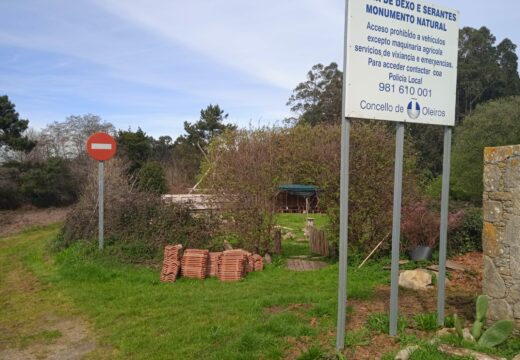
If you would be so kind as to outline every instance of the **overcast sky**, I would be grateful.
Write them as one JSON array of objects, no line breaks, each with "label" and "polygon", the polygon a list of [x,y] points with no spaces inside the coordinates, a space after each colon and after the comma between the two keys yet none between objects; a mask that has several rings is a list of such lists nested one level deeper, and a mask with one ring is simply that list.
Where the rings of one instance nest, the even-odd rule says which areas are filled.
[{"label": "overcast sky", "polygon": [[[67,115],[93,113],[123,129],[140,127],[151,136],[169,135],[175,138],[183,132],[183,121],[196,121],[202,108],[211,103],[220,105],[230,115],[228,120],[241,126],[274,124],[290,114],[285,103],[298,83],[305,80],[306,72],[316,63],[342,63],[344,0],[263,0],[257,1],[217,0],[1,0],[0,5],[0,95],[7,94],[23,118],[29,119],[31,127],[40,128],[53,121],[63,121]],[[439,0],[435,2],[461,11],[461,26],[488,26],[499,42],[506,36],[516,44],[520,44],[519,16],[520,2],[511,0]]]}]

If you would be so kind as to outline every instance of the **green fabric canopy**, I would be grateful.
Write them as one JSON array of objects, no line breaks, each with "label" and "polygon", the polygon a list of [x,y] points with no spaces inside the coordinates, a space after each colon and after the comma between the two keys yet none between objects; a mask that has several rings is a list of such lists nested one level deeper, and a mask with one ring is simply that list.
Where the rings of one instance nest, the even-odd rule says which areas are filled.
[{"label": "green fabric canopy", "polygon": [[311,185],[289,184],[285,185],[278,186],[279,191],[284,191],[292,195],[295,195],[305,197],[310,197],[316,195],[319,187],[312,185]]}]

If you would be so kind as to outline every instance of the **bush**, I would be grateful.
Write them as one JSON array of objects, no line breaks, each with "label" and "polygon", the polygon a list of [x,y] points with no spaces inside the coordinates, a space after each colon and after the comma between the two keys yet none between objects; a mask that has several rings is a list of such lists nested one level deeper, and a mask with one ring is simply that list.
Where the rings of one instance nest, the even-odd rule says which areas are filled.
[{"label": "bush", "polygon": [[19,187],[19,180],[20,174],[18,169],[7,166],[3,166],[5,167],[0,167],[0,209],[7,209],[11,210],[19,208],[23,202],[23,196],[20,192]]},{"label": "bush", "polygon": [[76,181],[73,178],[68,167],[63,160],[54,158],[44,163],[23,164],[26,169],[21,177],[21,190],[25,197],[34,205],[40,207],[60,206],[72,204],[77,198],[78,189]]},{"label": "bush", "polygon": [[[275,200],[279,184],[313,184],[320,188],[320,207],[328,212],[331,218],[330,241],[337,242],[339,230],[340,165],[341,159],[341,128],[337,125],[322,124],[313,127],[303,125],[292,128],[264,128],[251,131],[241,130],[229,132],[211,143],[208,156],[203,164],[202,173],[207,173],[203,185],[211,193],[216,195],[226,214],[235,221],[230,222],[231,228],[243,241],[243,246],[252,250],[258,247],[262,251],[269,250]],[[350,183],[349,202],[349,244],[363,252],[369,251],[391,230],[393,193],[394,137],[389,128],[380,122],[353,122],[351,137]],[[408,143],[404,174],[404,204],[415,196],[413,171],[415,158]]]},{"label": "bush", "polygon": [[167,188],[165,174],[163,169],[159,163],[155,161],[149,161],[143,165],[138,174],[138,188],[144,191],[160,194],[165,194],[168,190]]},{"label": "bush", "polygon": [[[216,226],[211,216],[192,216],[189,209],[184,206],[165,204],[159,195],[154,193],[143,192],[129,185],[126,169],[120,160],[114,159],[106,163],[105,174],[105,227],[104,232],[108,250],[113,252],[122,259],[133,261],[139,261],[152,258],[162,253],[164,245],[171,243],[181,243],[185,247],[192,247],[202,248],[210,246]],[[67,216],[58,247],[66,247],[76,241],[83,240],[96,243],[98,233],[97,186],[97,174],[91,174],[88,180],[86,188],[79,201]]]},{"label": "bush", "polygon": [[471,115],[465,118],[464,123],[456,129],[453,148],[452,181],[451,192],[458,200],[469,200],[476,204],[480,204],[482,200],[483,182],[483,155],[484,147],[520,144],[520,96],[487,102],[477,107]]},{"label": "bush", "polygon": [[[438,245],[440,230],[440,212],[433,209],[433,207],[425,202],[420,202],[411,206],[407,206],[402,209],[402,214],[401,231],[403,238],[401,245],[403,249],[408,250],[412,249],[416,246],[428,246],[434,248]],[[454,231],[458,228],[464,215],[463,209],[448,214],[448,232],[450,233]]]},{"label": "bush", "polygon": [[482,209],[478,208],[470,208],[465,210],[464,215],[459,226],[450,237],[448,243],[448,250],[450,255],[460,255],[468,252],[477,251],[482,251],[482,232],[483,224]]}]

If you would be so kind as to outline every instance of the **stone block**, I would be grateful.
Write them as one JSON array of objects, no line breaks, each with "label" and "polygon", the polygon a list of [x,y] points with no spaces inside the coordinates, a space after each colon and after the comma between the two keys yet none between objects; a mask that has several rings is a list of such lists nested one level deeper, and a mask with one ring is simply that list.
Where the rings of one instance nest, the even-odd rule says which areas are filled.
[{"label": "stone block", "polygon": [[482,241],[484,254],[491,257],[496,257],[504,253],[501,244],[501,231],[494,224],[485,221],[483,228],[483,239]]},{"label": "stone block", "polygon": [[496,192],[500,190],[500,180],[502,176],[502,172],[497,165],[486,165],[484,168],[484,191],[488,193]]},{"label": "stone block", "polygon": [[516,189],[520,188],[520,159],[517,157],[508,159],[504,176],[504,185],[506,189]]},{"label": "stone block", "polygon": [[[503,192],[497,191],[495,192],[491,192],[487,193],[488,195],[488,199],[498,201],[504,202],[511,201],[513,196],[511,192]],[[507,203],[504,205],[507,206]]]},{"label": "stone block", "polygon": [[515,192],[511,192],[512,196],[512,213],[516,215],[520,215],[520,191],[513,191]]},{"label": "stone block", "polygon": [[513,278],[517,280],[520,280],[520,245],[516,246],[511,246],[510,249],[510,267]]},{"label": "stone block", "polygon": [[486,147],[484,150],[484,160],[487,164],[488,163],[496,164],[504,161],[509,157],[513,155],[513,147],[511,146],[502,146],[500,147]]},{"label": "stone block", "polygon": [[514,305],[513,310],[515,319],[520,319],[520,303],[518,303]]},{"label": "stone block", "polygon": [[431,284],[432,280],[432,275],[429,271],[422,269],[418,269],[414,270],[407,270],[400,273],[399,278],[399,286],[410,289],[419,290],[424,290],[428,289]]},{"label": "stone block", "polygon": [[483,286],[483,293],[493,299],[501,299],[505,298],[506,294],[506,287],[502,278],[495,266],[492,259],[488,256],[484,256],[484,263]]},{"label": "stone block", "polygon": [[513,319],[513,312],[510,305],[506,301],[502,299],[494,299],[490,300],[488,309],[487,318],[490,322],[495,322],[499,320],[508,319]]},{"label": "stone block", "polygon": [[507,223],[506,223],[504,236],[503,243],[511,246],[520,245],[520,215],[512,215]]},{"label": "stone block", "polygon": [[484,221],[491,222],[496,222],[501,220],[501,218],[503,211],[503,207],[502,202],[498,201],[494,201],[488,200],[490,201],[485,202],[483,206],[483,215]]},{"label": "stone block", "polygon": [[506,300],[511,304],[513,305],[520,304],[520,284],[515,284],[508,289],[508,292]]}]

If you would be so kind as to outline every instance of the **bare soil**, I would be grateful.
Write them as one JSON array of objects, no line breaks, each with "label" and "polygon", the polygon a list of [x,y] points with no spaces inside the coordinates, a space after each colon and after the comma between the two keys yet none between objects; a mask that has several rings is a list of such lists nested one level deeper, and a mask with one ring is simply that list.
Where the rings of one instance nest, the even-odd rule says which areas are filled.
[{"label": "bare soil", "polygon": [[87,324],[80,318],[71,318],[65,319],[49,316],[44,322],[39,330],[40,334],[45,332],[57,334],[57,338],[53,340],[41,341],[36,341],[27,346],[20,348],[10,348],[0,351],[0,359],[22,360],[43,359],[67,360],[82,359],[96,348],[96,344],[93,340]]},{"label": "bare soil", "polygon": [[[474,316],[474,303],[477,295],[481,293],[483,259],[481,253],[470,253],[451,259],[466,267],[466,271],[448,271],[449,282],[447,284],[445,309],[446,315],[459,314],[470,322]],[[399,289],[399,314],[407,319],[408,323],[407,334],[413,334],[420,338],[431,338],[434,334],[411,328],[413,316],[418,314],[436,312],[437,308],[437,289],[433,288],[425,291],[418,291],[403,289]],[[390,296],[390,287],[386,285],[376,288],[372,297],[367,300],[349,299],[347,304],[353,311],[347,315],[347,332],[351,333],[365,328],[367,317],[372,313],[388,313]],[[399,350],[400,346],[398,340],[387,335],[371,332],[366,340],[357,345],[348,347],[342,352],[347,359],[366,360],[380,359],[386,353]],[[315,338],[309,338],[307,342],[304,337],[297,339],[288,339],[291,346],[284,358],[291,360],[296,359],[318,341],[324,349],[330,349],[331,339],[335,339],[335,332],[332,331],[328,334],[322,334]],[[264,310],[269,313],[296,310],[304,304],[296,304],[288,308],[276,306]],[[318,320],[313,318],[310,323],[312,327]]]},{"label": "bare soil", "polygon": [[[447,315],[458,314],[469,320],[474,319],[474,307],[476,296],[481,293],[483,262],[482,254],[473,252],[452,259],[465,267],[467,271],[448,271],[449,282],[447,285],[445,311]],[[373,297],[369,300],[349,300],[348,304],[354,311],[347,317],[347,331],[356,331],[363,327],[369,314],[374,313],[387,312],[389,308],[390,286],[381,286],[376,289]],[[412,319],[414,315],[421,313],[436,312],[437,308],[437,288],[424,291],[419,291],[400,289],[399,294],[399,314],[408,319]],[[380,334],[372,334],[368,345],[361,345],[346,349],[344,353],[348,358],[361,360],[378,359],[385,353],[399,349],[399,343],[388,335]],[[429,337],[433,334],[407,328],[407,333],[412,333],[419,337]]]},{"label": "bare soil", "polygon": [[0,236],[5,236],[12,235],[31,227],[47,225],[64,221],[71,207],[40,209],[27,207],[17,210],[11,211],[5,210],[0,212]]}]

